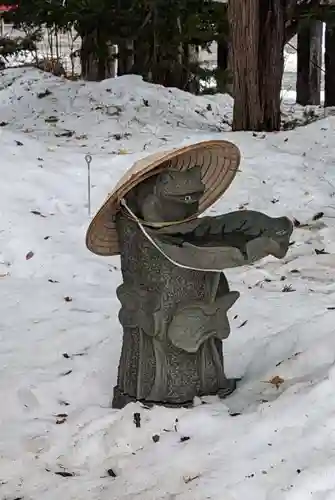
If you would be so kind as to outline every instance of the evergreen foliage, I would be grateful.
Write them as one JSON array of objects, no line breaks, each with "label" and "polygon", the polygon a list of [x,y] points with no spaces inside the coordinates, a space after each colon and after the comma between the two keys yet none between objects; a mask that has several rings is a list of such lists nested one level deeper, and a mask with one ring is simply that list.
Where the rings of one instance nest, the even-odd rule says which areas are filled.
[{"label": "evergreen foliage", "polygon": [[[118,44],[121,73],[126,70],[140,74],[147,80],[164,85],[175,86],[186,90],[199,91],[199,76],[209,78],[215,76],[214,72],[201,69],[197,60],[197,48],[208,49],[211,42],[227,36],[228,26],[225,6],[212,0],[36,0],[20,0],[18,9],[11,14],[16,26],[28,28],[45,26],[52,29],[63,30],[75,29],[83,39],[83,45],[81,53],[82,63],[86,67],[92,65],[92,55],[96,65],[96,80],[108,77],[108,60],[111,56],[109,48],[112,44]],[[16,0],[10,0],[14,5]]]}]

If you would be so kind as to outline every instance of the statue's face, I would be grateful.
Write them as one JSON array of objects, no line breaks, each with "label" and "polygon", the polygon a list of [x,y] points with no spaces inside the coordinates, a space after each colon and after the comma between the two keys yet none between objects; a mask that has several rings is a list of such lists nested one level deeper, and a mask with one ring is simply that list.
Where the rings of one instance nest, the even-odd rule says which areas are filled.
[{"label": "statue's face", "polygon": [[205,187],[201,179],[201,168],[197,166],[185,171],[169,170],[159,175],[156,182],[156,194],[159,198],[163,209],[165,207],[168,212],[166,215],[173,216],[173,220],[182,220],[198,212],[200,199],[203,196]]}]

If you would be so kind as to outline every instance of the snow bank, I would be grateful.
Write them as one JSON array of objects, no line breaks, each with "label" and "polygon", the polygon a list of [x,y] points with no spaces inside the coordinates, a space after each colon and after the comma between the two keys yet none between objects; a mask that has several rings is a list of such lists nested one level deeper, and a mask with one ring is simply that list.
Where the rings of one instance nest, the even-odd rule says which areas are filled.
[{"label": "snow bank", "polygon": [[[178,91],[148,85],[133,76],[99,84],[70,83],[30,70],[11,70],[0,77],[0,121],[9,123],[0,127],[1,174],[0,193],[0,279],[1,301],[0,340],[0,499],[49,500],[161,500],[242,500],[333,500],[335,484],[335,401],[333,397],[335,349],[333,328],[335,309],[334,265],[335,121],[334,116],[292,131],[270,134],[220,132],[223,116],[231,117],[231,104],[226,97],[193,97]],[[294,231],[291,250],[282,262],[267,258],[258,265],[226,273],[233,288],[241,291],[241,299],[234,305],[231,315],[232,336],[225,342],[227,374],[244,377],[237,392],[225,401],[205,397],[192,410],[155,408],[148,410],[135,403],[118,412],[109,407],[118,364],[121,337],[115,288],[121,282],[118,258],[105,259],[90,255],[83,243],[88,223],[84,153],[92,151],[92,195],[95,209],[132,160],[146,151],[167,143],[213,137],[233,140],[240,146],[243,157],[240,172],[225,197],[209,212],[216,213],[243,207],[294,217],[303,223],[322,210],[326,216]],[[141,428],[134,427],[133,412],[141,412]],[[55,136],[63,130],[75,131],[71,138]],[[54,124],[45,119],[51,116],[59,117]],[[48,89],[52,94],[38,97]]]}]

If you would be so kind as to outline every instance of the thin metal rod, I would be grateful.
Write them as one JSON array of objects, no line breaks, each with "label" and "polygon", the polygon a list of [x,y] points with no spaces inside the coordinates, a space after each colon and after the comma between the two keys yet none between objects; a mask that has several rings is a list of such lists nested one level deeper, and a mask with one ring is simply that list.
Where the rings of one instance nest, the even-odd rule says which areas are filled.
[{"label": "thin metal rod", "polygon": [[85,157],[85,160],[87,164],[88,177],[87,178],[87,185],[88,193],[87,191],[88,199],[88,212],[89,218],[91,215],[91,172],[90,165],[92,160],[92,156],[89,154],[88,153]]}]

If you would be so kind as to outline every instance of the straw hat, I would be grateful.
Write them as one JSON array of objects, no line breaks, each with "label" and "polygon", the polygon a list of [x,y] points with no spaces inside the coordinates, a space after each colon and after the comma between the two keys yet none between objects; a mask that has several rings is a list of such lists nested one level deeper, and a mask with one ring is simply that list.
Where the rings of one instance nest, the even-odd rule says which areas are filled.
[{"label": "straw hat", "polygon": [[238,147],[230,142],[222,140],[213,140],[173,149],[161,151],[150,155],[136,162],[124,175],[110,194],[89,225],[86,236],[86,244],[88,249],[95,254],[103,256],[110,256],[119,254],[120,252],[116,228],[115,217],[120,209],[120,203],[129,191],[148,178],[159,173],[165,169],[186,170],[197,165],[202,167],[202,181],[206,187],[200,202],[198,216],[218,200],[227,189],[235,176],[240,162],[240,153]]}]

